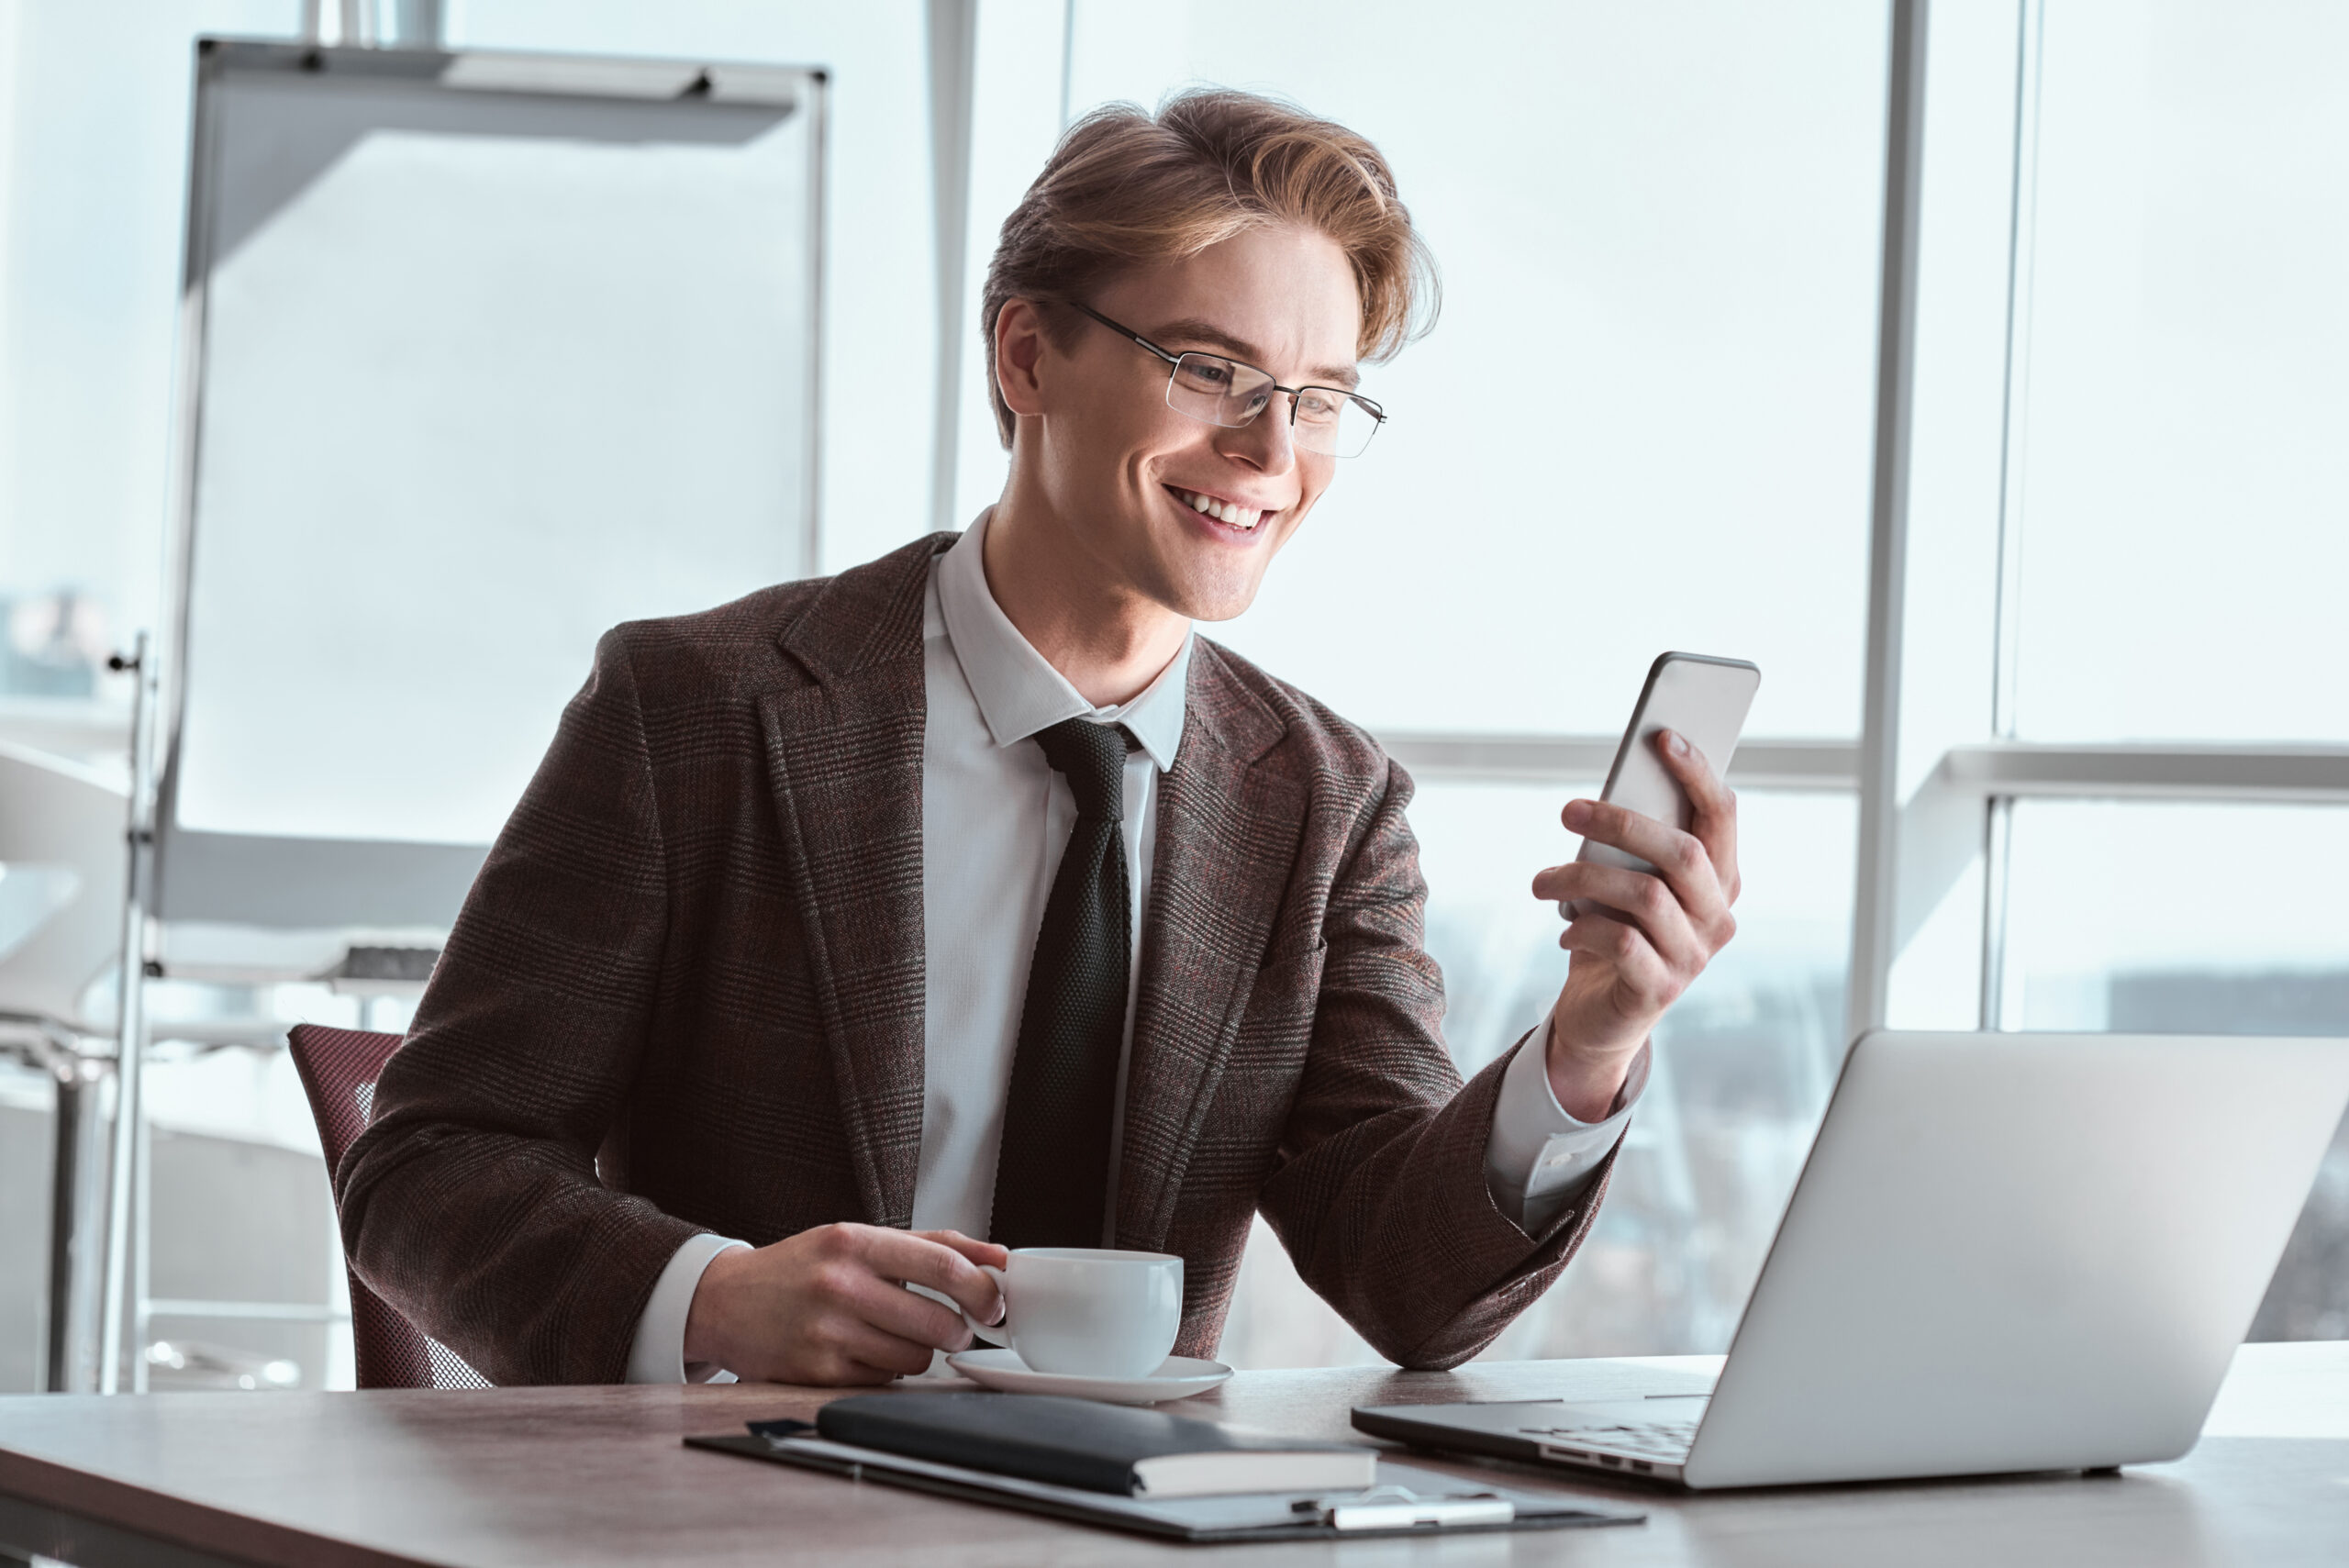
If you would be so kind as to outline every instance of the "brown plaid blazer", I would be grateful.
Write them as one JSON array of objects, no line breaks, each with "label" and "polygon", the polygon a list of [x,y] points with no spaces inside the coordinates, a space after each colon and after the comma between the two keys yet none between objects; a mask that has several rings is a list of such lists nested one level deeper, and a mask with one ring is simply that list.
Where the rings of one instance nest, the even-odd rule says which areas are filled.
[{"label": "brown plaid blazer", "polygon": [[[675,1248],[705,1228],[762,1244],[829,1221],[909,1225],[923,1114],[922,614],[930,561],[955,537],[938,534],[832,579],[778,585],[703,614],[616,628],[471,892],[406,1040],[380,1078],[371,1123],[336,1173],[345,1241],[357,1273],[399,1310],[498,1383],[619,1381],[641,1309]],[[1553,1281],[1587,1229],[1607,1175],[1544,1236],[1526,1236],[1487,1195],[1483,1156],[1504,1062],[1464,1086],[1441,1039],[1442,976],[1420,943],[1424,887],[1404,812],[1411,784],[1366,735],[1229,651],[1201,640],[1190,663],[1186,734],[1161,797],[1117,1201],[1118,1245],[1183,1255],[1187,1292],[1178,1352],[1206,1356],[1217,1344],[1253,1212],[1264,1211],[1306,1279],[1381,1352],[1409,1367],[1448,1367],[1472,1356]]]}]

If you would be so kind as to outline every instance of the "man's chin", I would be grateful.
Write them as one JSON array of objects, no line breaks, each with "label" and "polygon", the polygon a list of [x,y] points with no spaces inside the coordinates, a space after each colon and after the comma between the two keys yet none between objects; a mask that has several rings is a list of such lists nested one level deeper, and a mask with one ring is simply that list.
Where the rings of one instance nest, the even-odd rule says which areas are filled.
[{"label": "man's chin", "polygon": [[1262,586],[1263,570],[1241,570],[1241,563],[1231,560],[1195,559],[1188,550],[1169,550],[1162,546],[1132,562],[1132,581],[1151,600],[1189,620],[1213,623],[1235,619],[1251,606]]},{"label": "man's chin", "polygon": [[1251,607],[1260,586],[1260,580],[1251,580],[1243,584],[1188,583],[1177,584],[1174,593],[1162,602],[1187,618],[1196,622],[1217,623],[1236,619]]}]

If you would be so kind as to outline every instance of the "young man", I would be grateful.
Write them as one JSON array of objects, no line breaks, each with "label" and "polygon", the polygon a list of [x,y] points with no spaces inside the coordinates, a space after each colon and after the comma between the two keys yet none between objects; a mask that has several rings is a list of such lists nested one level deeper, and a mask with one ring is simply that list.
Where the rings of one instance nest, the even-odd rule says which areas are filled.
[{"label": "young man", "polygon": [[1376,150],[1341,128],[1245,94],[1209,93],[1092,116],[1071,131],[1002,232],[983,312],[998,417],[1012,459],[1003,498],[965,534],[931,537],[831,580],[781,585],[702,615],[618,628],[484,869],[338,1184],[350,1256],[373,1289],[497,1382],[740,1377],[856,1384],[917,1372],[970,1338],[957,1315],[904,1285],[929,1286],[992,1323],[1001,1304],[980,1269],[1011,1245],[1108,1245],[1180,1253],[1187,1264],[1181,1353],[1213,1351],[1253,1214],[1264,1212],[1307,1280],[1386,1356],[1435,1368],[1471,1357],[1553,1281],[1591,1223],[1657,1018],[1731,934],[1735,804],[1699,755],[1665,748],[1697,809],[1690,833],[1587,800],[1565,806],[1565,826],[1653,862],[1657,876],[1574,863],[1540,872],[1533,894],[1608,906],[1567,926],[1568,981],[1518,1048],[1464,1086],[1441,1040],[1442,979],[1420,942],[1424,891],[1404,813],[1411,784],[1366,734],[1192,630],[1247,608],[1270,562],[1384,416],[1355,392],[1357,364],[1399,348],[1428,278],[1422,250]]}]

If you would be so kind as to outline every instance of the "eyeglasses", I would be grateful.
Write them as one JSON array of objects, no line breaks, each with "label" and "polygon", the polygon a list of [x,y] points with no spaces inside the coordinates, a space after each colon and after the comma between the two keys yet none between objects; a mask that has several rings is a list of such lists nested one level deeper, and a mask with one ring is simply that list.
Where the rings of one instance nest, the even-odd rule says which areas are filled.
[{"label": "eyeglasses", "polygon": [[1166,397],[1168,406],[1193,418],[1225,428],[1246,428],[1264,412],[1277,391],[1290,395],[1292,439],[1299,449],[1345,459],[1361,455],[1387,417],[1377,403],[1344,389],[1324,386],[1286,387],[1261,369],[1216,354],[1196,351],[1172,352],[1079,302],[1074,308],[1168,363],[1171,368]]}]

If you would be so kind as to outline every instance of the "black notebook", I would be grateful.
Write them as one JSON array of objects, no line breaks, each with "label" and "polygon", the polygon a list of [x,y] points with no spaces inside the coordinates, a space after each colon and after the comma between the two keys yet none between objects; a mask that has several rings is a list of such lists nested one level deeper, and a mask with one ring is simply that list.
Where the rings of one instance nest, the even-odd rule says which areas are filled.
[{"label": "black notebook", "polygon": [[686,1437],[689,1446],[995,1507],[1015,1508],[1061,1519],[1201,1544],[1251,1541],[1542,1529],[1640,1523],[1644,1516],[1564,1496],[1543,1496],[1486,1485],[1380,1459],[1373,1485],[1360,1490],[1246,1493],[1168,1498],[1086,1490],[829,1440],[803,1420],[753,1422],[748,1434]]},{"label": "black notebook", "polygon": [[823,1406],[815,1421],[818,1436],[834,1442],[1085,1491],[1161,1498],[1244,1493],[1361,1490],[1372,1485],[1377,1455],[1369,1447],[1246,1435],[1198,1418],[1082,1399],[984,1392],[941,1391],[853,1396]]}]

